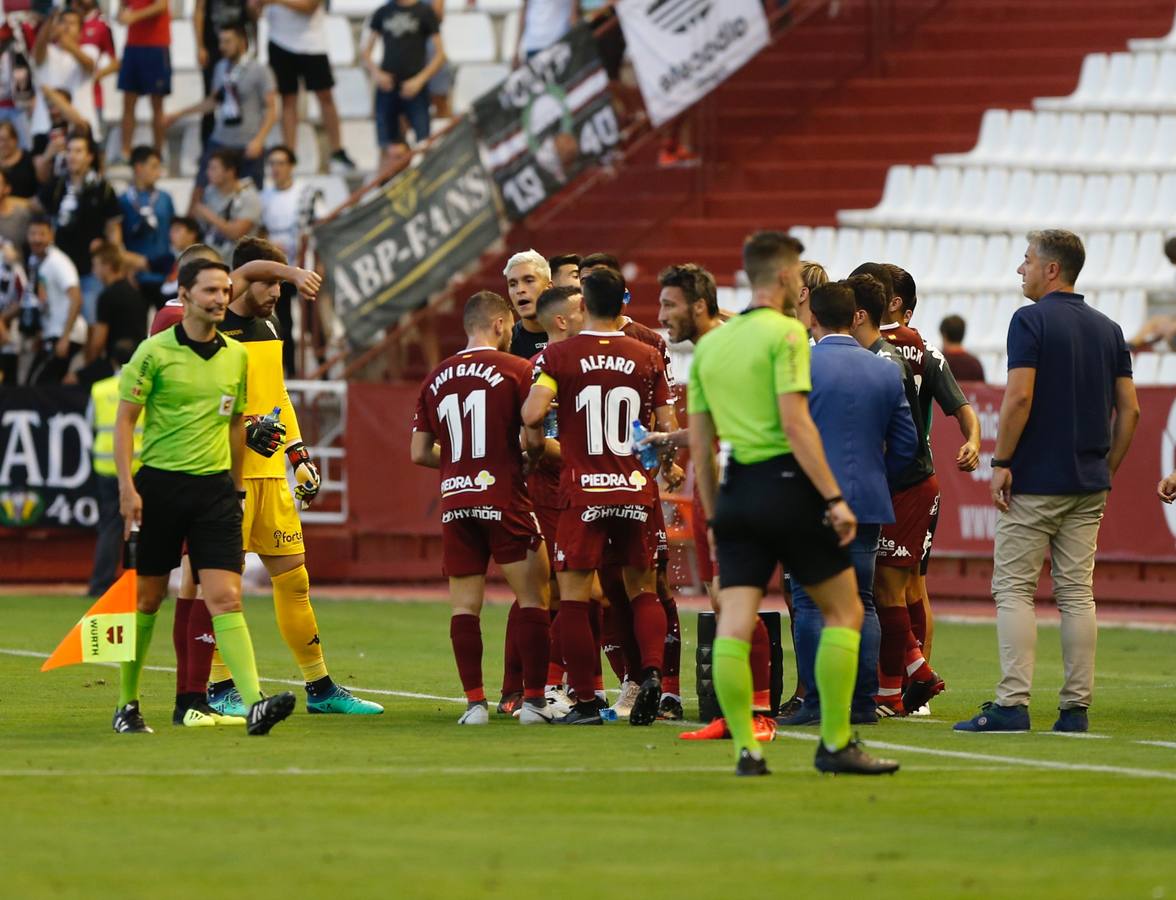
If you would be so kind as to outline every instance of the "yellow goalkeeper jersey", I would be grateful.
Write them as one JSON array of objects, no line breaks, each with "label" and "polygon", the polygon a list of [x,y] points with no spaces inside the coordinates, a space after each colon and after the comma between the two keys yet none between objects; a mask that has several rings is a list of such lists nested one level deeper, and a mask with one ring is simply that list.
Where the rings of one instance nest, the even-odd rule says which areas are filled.
[{"label": "yellow goalkeeper jersey", "polygon": [[272,413],[275,407],[280,408],[280,421],[286,426],[286,443],[280,451],[267,458],[246,447],[243,467],[243,478],[285,478],[286,466],[285,448],[301,440],[297,418],[285,385],[282,358],[283,343],[280,322],[274,314],[267,319],[241,316],[229,309],[218,330],[223,334],[241,342],[248,354],[247,399],[245,415],[263,416]]}]

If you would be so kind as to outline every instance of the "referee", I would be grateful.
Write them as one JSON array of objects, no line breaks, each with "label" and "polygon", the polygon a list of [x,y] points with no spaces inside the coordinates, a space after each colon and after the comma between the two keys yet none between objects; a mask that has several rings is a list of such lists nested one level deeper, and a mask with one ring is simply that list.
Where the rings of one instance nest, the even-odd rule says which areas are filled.
[{"label": "referee", "polygon": [[[878,774],[896,771],[898,763],[871,758],[850,735],[850,705],[856,677],[863,614],[847,545],[854,539],[857,523],[833,476],[808,408],[810,347],[804,326],[784,312],[795,310],[800,291],[800,241],[779,232],[758,232],[744,241],[743,262],[753,290],[753,300],[745,312],[697,343],[689,381],[690,449],[702,502],[716,542],[720,576],[718,633],[713,646],[713,683],[738,756],[736,775],[769,774],[753,738],[750,640],[762,597],[776,565],[782,562],[822,612],[825,622],[815,660],[815,680],[822,700],[821,737],[814,762],[820,772]],[[722,443],[717,485],[713,448],[716,435]]]},{"label": "referee", "polygon": [[[249,734],[264,734],[293,711],[295,700],[290,691],[262,699],[253,648],[241,607],[242,520],[241,497],[247,357],[244,346],[217,333],[216,325],[223,320],[231,295],[229,269],[222,263],[200,258],[184,265],[177,275],[184,315],[182,321],[142,342],[121,374],[114,447],[125,536],[140,527],[135,659],[120,665],[120,696],[112,727],[119,733],[151,733],[138,708],[140,676],[170,571],[178,565],[185,540],[211,616],[216,642],[249,709],[246,725]],[[135,424],[146,409],[140,468],[132,479],[132,449]]]}]

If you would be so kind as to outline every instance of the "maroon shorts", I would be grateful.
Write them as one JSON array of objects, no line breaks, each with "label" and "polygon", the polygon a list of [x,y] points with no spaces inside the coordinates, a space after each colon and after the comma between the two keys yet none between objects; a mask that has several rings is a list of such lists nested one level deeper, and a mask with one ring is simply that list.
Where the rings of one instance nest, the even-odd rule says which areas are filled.
[{"label": "maroon shorts", "polygon": [[523,561],[529,552],[537,550],[542,540],[536,515],[530,510],[504,510],[493,507],[473,507],[448,511],[442,515],[443,574],[448,577],[463,577],[485,574],[491,557],[499,566]]},{"label": "maroon shorts", "polygon": [[535,505],[535,514],[539,524],[539,529],[543,537],[546,551],[552,572],[554,572],[555,558],[555,545],[559,520],[562,510],[558,508],[547,506]]},{"label": "maroon shorts", "polygon": [[555,562],[556,571],[578,571],[597,570],[610,565],[626,566],[646,570],[653,568],[657,546],[652,507],[622,505],[564,509],[561,513],[556,539]]},{"label": "maroon shorts", "polygon": [[700,580],[704,583],[711,583],[715,576],[715,566],[712,558],[705,512],[697,493],[695,493],[692,504],[692,527],[695,544],[695,551]]},{"label": "maroon shorts", "polygon": [[924,553],[924,547],[931,529],[932,518],[938,508],[939,496],[939,486],[935,474],[925,480],[892,496],[896,522],[882,527],[876,561],[878,565],[901,568],[914,568],[919,565]]},{"label": "maroon shorts", "polygon": [[669,562],[669,548],[667,531],[662,504],[659,499],[651,509],[651,515],[650,520],[656,542],[655,553],[655,560],[659,568],[665,568]]}]

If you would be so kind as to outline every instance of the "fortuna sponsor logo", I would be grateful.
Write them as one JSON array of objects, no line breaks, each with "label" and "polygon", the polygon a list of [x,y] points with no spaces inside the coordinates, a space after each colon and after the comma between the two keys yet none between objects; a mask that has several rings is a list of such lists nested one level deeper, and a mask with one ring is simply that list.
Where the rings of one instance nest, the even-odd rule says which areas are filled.
[{"label": "fortuna sponsor logo", "polygon": [[279,547],[285,544],[290,544],[302,541],[302,531],[290,532],[285,532],[277,529],[273,533],[274,546]]},{"label": "fortuna sponsor logo", "polygon": [[585,508],[581,515],[581,520],[586,523],[608,518],[615,518],[635,521],[643,523],[648,521],[649,515],[649,508],[637,506],[594,506]]},{"label": "fortuna sponsor logo", "polygon": [[195,637],[194,640],[211,645],[215,645],[216,641],[215,638],[211,633],[205,632]]},{"label": "fortuna sponsor logo", "polygon": [[493,364],[477,362],[463,363],[448,366],[437,375],[429,388],[435,397],[441,387],[452,378],[473,377],[483,379],[492,386],[496,386],[503,382],[504,377]]},{"label": "fortuna sponsor logo", "polygon": [[502,521],[503,515],[501,510],[491,507],[473,507],[446,511],[442,517],[442,524],[447,524],[454,521],[465,519],[473,519],[487,521]]},{"label": "fortuna sponsor logo", "polygon": [[597,355],[581,358],[580,362],[582,373],[600,370],[617,371],[627,374],[633,374],[636,364],[633,360],[618,356]]},{"label": "fortuna sponsor logo", "polygon": [[879,542],[878,552],[882,555],[898,558],[908,558],[912,555],[904,545],[897,545],[895,541],[883,538]]},{"label": "fortuna sponsor logo", "polygon": [[481,470],[473,479],[468,476],[455,476],[445,479],[441,482],[441,496],[445,498],[463,493],[484,492],[498,480],[486,470]]},{"label": "fortuna sponsor logo", "polygon": [[583,473],[580,477],[580,488],[588,492],[598,492],[617,491],[640,492],[647,483],[646,477],[640,471],[634,471],[627,476],[619,473]]}]

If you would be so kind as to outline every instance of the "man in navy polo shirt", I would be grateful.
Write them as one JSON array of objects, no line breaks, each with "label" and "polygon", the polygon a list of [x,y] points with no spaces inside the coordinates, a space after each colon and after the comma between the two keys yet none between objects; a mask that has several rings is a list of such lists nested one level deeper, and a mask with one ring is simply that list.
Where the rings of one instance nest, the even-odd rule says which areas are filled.
[{"label": "man in navy polo shirt", "polygon": [[1083,732],[1088,729],[1087,711],[1092,699],[1097,628],[1092,586],[1098,531],[1113,476],[1126,455],[1140,416],[1129,351],[1120,326],[1086,304],[1073,288],[1086,258],[1082,241],[1068,230],[1031,231],[1024,260],[1019,269],[1024,295],[1035,303],[1015,312],[1008,331],[1008,382],[1001,409],[992,467],[991,495],[999,513],[995,538],[993,584],[1002,675],[994,703],[985,703],[975,718],[955,724],[955,730],[968,732],[1029,731],[1029,703],[1036,644],[1034,596],[1046,551],[1050,549],[1054,594],[1060,614],[1064,679],[1054,731]]},{"label": "man in navy polo shirt", "polygon": [[[848,503],[858,518],[858,532],[849,549],[864,610],[858,672],[851,709],[851,724],[871,724],[877,721],[875,696],[878,689],[878,658],[881,634],[873,596],[874,567],[881,526],[895,521],[888,483],[916,459],[919,440],[899,369],[890,362],[864,349],[850,334],[857,312],[854,292],[845,282],[832,282],[812,289],[799,317],[817,341],[811,356],[812,391],[808,402],[831,468]],[[783,725],[808,725],[820,720],[820,708],[813,670],[824,618],[800,584],[793,582],[794,641],[799,674],[807,692],[799,712],[777,721]]]}]

